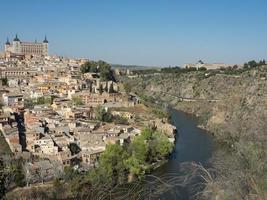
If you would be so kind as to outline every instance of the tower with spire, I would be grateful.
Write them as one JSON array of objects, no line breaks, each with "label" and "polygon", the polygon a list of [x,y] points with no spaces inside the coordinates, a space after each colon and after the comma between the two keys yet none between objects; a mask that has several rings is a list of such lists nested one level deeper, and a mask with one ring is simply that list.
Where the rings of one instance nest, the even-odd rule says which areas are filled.
[{"label": "tower with spire", "polygon": [[10,51],[11,45],[11,44],[8,37],[7,38],[5,45],[5,52]]},{"label": "tower with spire", "polygon": [[21,44],[19,37],[18,39],[18,35],[16,34],[14,39],[13,40],[12,44],[13,50],[12,54],[13,53],[20,54],[21,52],[21,47],[20,42]]},{"label": "tower with spire", "polygon": [[45,38],[43,42],[43,46],[44,46],[43,50],[43,54],[47,56],[48,54],[48,45],[49,43],[45,34]]}]

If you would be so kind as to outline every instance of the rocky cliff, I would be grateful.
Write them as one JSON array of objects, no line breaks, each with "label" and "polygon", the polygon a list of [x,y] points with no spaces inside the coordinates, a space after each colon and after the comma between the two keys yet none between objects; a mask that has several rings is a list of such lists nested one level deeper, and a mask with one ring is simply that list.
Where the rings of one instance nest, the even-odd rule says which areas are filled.
[{"label": "rocky cliff", "polygon": [[163,73],[152,76],[140,77],[135,79],[127,80],[133,88],[131,89],[145,99],[156,102],[161,101],[167,102],[177,109],[185,111],[194,114],[200,118],[199,122],[200,126],[210,131],[215,137],[214,138],[224,147],[214,153],[213,162],[214,167],[217,172],[216,178],[212,179],[207,185],[205,193],[208,194],[205,198],[214,199],[227,199],[228,197],[232,199],[263,199],[267,198],[267,186],[266,182],[267,178],[267,86],[267,66],[260,66],[253,68],[238,72],[228,73],[221,71],[198,71],[174,74]]}]

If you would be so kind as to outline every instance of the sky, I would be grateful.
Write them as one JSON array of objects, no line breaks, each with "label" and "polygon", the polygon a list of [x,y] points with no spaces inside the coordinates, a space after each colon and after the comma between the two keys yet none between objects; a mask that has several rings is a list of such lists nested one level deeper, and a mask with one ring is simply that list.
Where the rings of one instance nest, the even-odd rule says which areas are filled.
[{"label": "sky", "polygon": [[194,63],[201,59],[208,63],[220,63],[237,64],[252,60],[267,59],[267,0],[130,0],[28,0],[0,0],[0,49],[3,50],[7,36],[11,41],[17,33],[21,41],[42,41],[46,34],[49,41],[49,53],[76,58],[87,58],[95,60],[101,59],[114,64],[130,64],[156,66],[181,65],[185,63]]}]

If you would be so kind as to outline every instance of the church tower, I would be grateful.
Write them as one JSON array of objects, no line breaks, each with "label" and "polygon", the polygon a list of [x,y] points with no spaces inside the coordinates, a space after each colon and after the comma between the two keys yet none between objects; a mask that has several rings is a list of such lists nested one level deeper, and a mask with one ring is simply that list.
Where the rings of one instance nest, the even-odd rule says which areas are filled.
[{"label": "church tower", "polygon": [[21,48],[20,41],[17,35],[17,33],[14,39],[12,45],[14,54],[15,53],[20,54],[21,52]]},{"label": "church tower", "polygon": [[46,36],[45,37],[45,38],[43,42],[43,55],[46,56],[48,55],[48,45],[49,43]]},{"label": "church tower", "polygon": [[7,40],[5,44],[5,52],[9,52],[10,51],[10,47],[11,45],[9,41],[9,38],[7,38]]}]

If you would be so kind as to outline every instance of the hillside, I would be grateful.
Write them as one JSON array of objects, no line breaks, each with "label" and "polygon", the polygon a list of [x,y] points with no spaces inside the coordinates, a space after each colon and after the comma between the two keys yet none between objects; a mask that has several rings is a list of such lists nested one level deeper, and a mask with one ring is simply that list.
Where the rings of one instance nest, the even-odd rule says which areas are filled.
[{"label": "hillside", "polygon": [[198,71],[182,73],[163,73],[153,76],[139,77],[135,79],[127,80],[131,87],[133,92],[137,93],[144,99],[154,101],[163,101],[168,103],[178,109],[194,114],[199,117],[199,125],[212,133],[220,146],[213,156],[212,161],[216,175],[207,184],[205,194],[205,198],[215,199],[215,195],[217,199],[259,199],[263,199],[267,198],[266,194],[267,188],[267,131],[267,66],[258,66],[253,68],[239,72],[228,73],[222,72],[202,71]]}]

